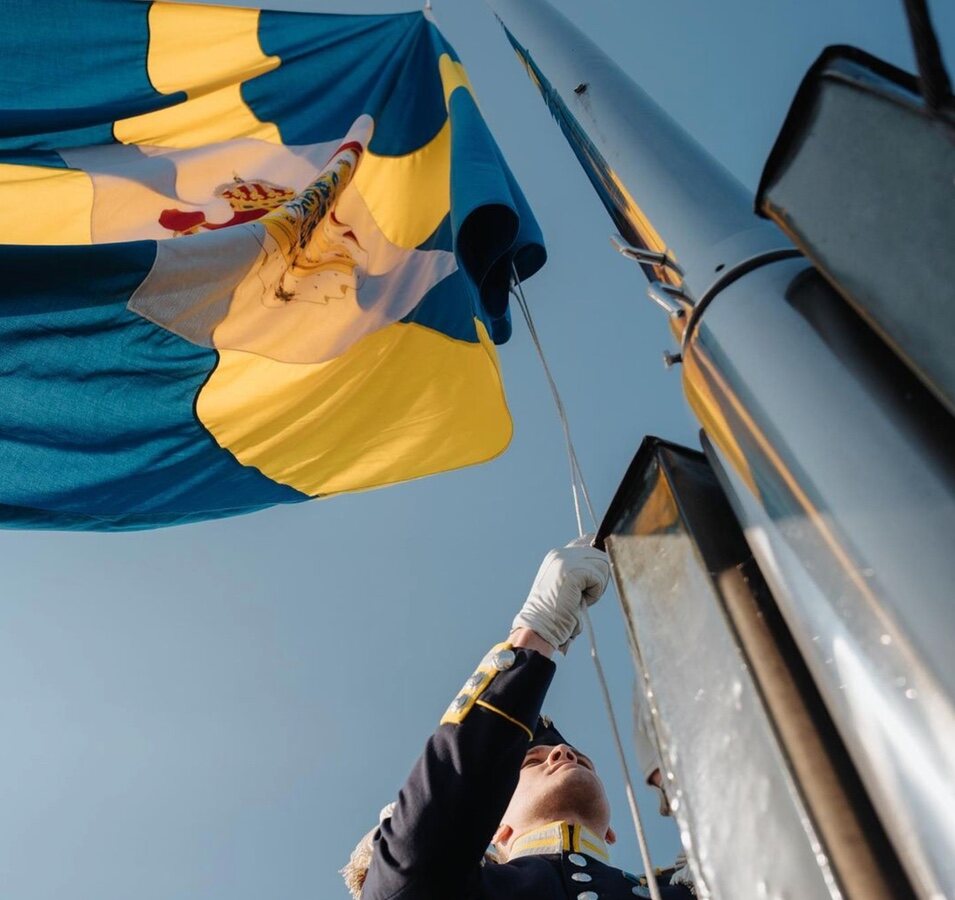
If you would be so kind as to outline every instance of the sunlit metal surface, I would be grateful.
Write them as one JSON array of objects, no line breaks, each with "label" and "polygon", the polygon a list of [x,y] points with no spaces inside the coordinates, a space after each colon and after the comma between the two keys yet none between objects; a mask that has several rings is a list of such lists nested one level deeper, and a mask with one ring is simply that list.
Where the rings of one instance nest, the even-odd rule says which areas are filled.
[{"label": "sunlit metal surface", "polygon": [[[720,573],[736,571],[732,533],[739,531],[701,454],[648,438],[618,497],[619,515],[608,513],[606,545],[609,550],[632,641],[644,669],[652,713],[673,812],[698,880],[698,896],[728,899],[786,897],[808,900],[842,897],[826,855],[800,797],[725,612],[720,593]],[[707,505],[708,527],[720,528],[720,535],[710,534],[709,548],[702,552],[686,507]],[[742,537],[735,538],[747,554]]]},{"label": "sunlit metal surface", "polygon": [[[752,215],[752,202],[742,185],[705,151],[589,39],[543,0],[489,0],[510,40],[623,237],[634,246],[668,254],[683,270],[688,293],[699,298],[722,269],[745,257],[770,248],[790,245],[776,227]],[[679,284],[680,278],[669,266],[643,265],[649,279]]]},{"label": "sunlit metal surface", "polygon": [[763,268],[729,288],[706,310],[684,347],[684,382],[688,398],[714,444],[737,514],[885,826],[922,897],[955,897],[955,667],[951,648],[955,625],[955,474],[951,449],[955,441],[951,418],[818,275],[801,261],[785,261]]}]

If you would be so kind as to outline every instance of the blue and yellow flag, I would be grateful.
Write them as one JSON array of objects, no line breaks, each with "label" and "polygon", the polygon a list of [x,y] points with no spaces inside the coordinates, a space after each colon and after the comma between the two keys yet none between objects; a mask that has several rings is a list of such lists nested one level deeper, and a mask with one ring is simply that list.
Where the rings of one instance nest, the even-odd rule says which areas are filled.
[{"label": "blue and yellow flag", "polygon": [[427,15],[319,15],[160,3],[42,0],[7,6],[0,41],[0,461],[0,524],[15,527],[115,530],[152,527],[231,515],[275,504],[376,487],[488,460],[504,450],[512,433],[494,346],[510,337],[507,291],[513,266],[525,279],[545,261],[539,229],[483,120],[462,64]]}]

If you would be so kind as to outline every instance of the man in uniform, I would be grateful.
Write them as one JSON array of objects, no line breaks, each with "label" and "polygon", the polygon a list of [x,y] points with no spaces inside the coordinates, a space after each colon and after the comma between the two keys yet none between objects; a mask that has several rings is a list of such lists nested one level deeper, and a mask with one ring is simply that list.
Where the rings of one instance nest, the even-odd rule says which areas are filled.
[{"label": "man in uniform", "polygon": [[[365,900],[612,900],[651,896],[644,880],[609,865],[607,846],[615,841],[607,795],[590,759],[570,744],[539,711],[556,668],[551,658],[557,649],[565,652],[578,633],[582,604],[594,604],[606,588],[610,570],[606,555],[582,539],[547,555],[506,642],[492,648],[452,702],[390,810],[384,811],[380,827],[367,837],[370,860],[355,861],[343,871],[355,896]],[[692,897],[692,889],[684,885],[671,886],[658,874],[662,897],[674,900]]]}]

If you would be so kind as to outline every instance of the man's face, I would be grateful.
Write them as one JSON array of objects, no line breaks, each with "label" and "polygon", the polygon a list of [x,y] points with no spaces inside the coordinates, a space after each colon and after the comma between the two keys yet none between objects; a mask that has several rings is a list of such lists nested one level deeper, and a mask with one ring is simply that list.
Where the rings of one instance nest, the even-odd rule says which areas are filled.
[{"label": "man's face", "polygon": [[520,773],[520,778],[502,822],[510,826],[515,836],[539,825],[558,820],[565,820],[583,824],[603,836],[609,829],[610,808],[604,787],[589,758],[565,744],[532,748],[526,755]]}]

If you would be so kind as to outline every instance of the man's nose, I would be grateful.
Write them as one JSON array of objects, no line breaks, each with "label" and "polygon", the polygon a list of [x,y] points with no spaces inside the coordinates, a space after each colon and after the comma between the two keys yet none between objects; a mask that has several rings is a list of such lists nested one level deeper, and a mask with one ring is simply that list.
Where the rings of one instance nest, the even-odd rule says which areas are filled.
[{"label": "man's nose", "polygon": [[577,762],[578,758],[572,748],[565,744],[559,744],[554,746],[548,756],[548,761],[553,764],[567,760]]}]

